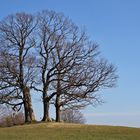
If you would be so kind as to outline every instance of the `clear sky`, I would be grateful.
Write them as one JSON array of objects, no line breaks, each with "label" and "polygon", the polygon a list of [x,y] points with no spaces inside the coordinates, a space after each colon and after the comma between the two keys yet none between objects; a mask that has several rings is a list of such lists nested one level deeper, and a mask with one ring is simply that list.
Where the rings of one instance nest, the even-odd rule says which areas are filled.
[{"label": "clear sky", "polygon": [[[83,112],[87,120],[87,123],[97,124],[118,125],[125,125],[129,126],[140,127],[140,0],[0,0],[0,19],[1,19],[9,14],[17,12],[25,12],[34,13],[38,11],[46,9],[53,10],[57,12],[62,12],[71,19],[79,26],[85,26],[89,35],[91,39],[98,43],[103,56],[104,56],[111,62],[117,66],[118,70],[117,72],[119,76],[117,87],[112,89],[104,90],[102,92],[105,103],[102,105],[95,108],[91,107],[87,107]],[[41,114],[40,112],[40,108],[36,108],[36,114]],[[39,101],[37,103],[33,103],[36,107]],[[36,98],[34,96],[34,102],[36,102]],[[36,116],[39,118],[40,116]]]}]

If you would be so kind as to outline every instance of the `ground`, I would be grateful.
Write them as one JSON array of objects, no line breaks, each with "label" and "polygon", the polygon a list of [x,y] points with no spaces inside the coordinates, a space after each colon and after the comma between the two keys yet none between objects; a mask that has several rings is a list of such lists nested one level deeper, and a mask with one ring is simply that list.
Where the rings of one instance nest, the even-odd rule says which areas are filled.
[{"label": "ground", "polygon": [[40,124],[36,124],[17,126],[5,128],[0,128],[0,140],[140,140],[140,128],[119,127],[117,126],[107,126],[87,125],[71,124],[57,123],[38,123]]}]

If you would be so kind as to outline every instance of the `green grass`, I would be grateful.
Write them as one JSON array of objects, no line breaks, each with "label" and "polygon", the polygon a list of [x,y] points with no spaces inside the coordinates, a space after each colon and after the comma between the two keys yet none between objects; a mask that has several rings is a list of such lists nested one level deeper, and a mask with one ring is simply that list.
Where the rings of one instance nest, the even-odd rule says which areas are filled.
[{"label": "green grass", "polygon": [[87,125],[79,125],[73,124],[53,123],[41,123],[39,124],[25,125],[21,126],[17,126],[5,128],[0,128],[0,140],[140,140],[140,129],[138,128],[134,128],[109,126],[105,126]]}]

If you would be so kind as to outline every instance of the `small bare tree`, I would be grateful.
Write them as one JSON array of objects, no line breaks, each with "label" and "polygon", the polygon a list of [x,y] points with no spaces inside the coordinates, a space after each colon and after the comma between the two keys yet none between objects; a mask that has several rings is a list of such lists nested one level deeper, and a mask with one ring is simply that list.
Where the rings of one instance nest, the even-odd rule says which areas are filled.
[{"label": "small bare tree", "polygon": [[85,119],[82,113],[78,110],[71,109],[67,109],[62,111],[61,112],[61,121],[68,123],[77,123],[84,124],[85,123]]},{"label": "small bare tree", "polygon": [[10,106],[0,105],[1,109],[0,107],[0,126],[8,126],[19,125],[24,123],[24,115],[22,110],[20,111],[14,111]]}]

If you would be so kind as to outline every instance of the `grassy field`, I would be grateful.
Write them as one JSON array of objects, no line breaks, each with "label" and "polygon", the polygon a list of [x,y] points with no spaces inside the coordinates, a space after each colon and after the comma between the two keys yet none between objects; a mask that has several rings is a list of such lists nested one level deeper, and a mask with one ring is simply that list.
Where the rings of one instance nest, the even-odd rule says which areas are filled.
[{"label": "grassy field", "polygon": [[0,140],[140,140],[140,129],[136,128],[120,127],[110,126],[106,126],[86,125],[82,125],[57,123],[42,123],[38,124],[26,125],[21,126],[17,126],[5,128],[0,128]]}]

